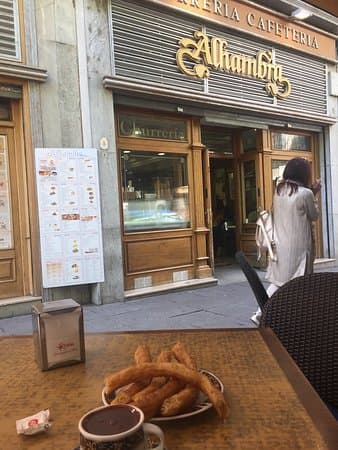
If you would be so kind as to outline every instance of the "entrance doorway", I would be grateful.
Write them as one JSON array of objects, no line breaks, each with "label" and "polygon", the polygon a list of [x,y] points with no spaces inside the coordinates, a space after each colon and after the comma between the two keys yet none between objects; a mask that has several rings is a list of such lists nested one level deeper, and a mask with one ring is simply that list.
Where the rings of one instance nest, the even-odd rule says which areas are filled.
[{"label": "entrance doorway", "polygon": [[24,153],[22,137],[22,129],[20,119],[20,103],[0,98],[0,304],[2,299],[13,297],[20,297],[31,294],[30,289],[31,283],[31,273],[30,254],[28,246],[29,238],[29,225],[27,221],[28,213],[26,209],[27,202],[26,193],[24,186],[27,185],[25,176]]},{"label": "entrance doorway", "polygon": [[233,263],[236,250],[236,230],[235,197],[234,170],[234,163],[233,159],[212,157],[211,154],[210,161],[210,176],[212,200],[213,236],[213,241],[214,259],[215,265],[227,265]]},{"label": "entrance doorway", "polygon": [[231,128],[202,126],[201,130],[202,142],[207,148],[209,156],[212,219],[212,231],[213,245],[214,265],[217,266],[233,264],[237,247],[236,243],[237,239],[236,199],[239,195],[236,195],[235,168],[234,152],[233,148],[234,142],[234,134]]},{"label": "entrance doorway", "polygon": [[[257,211],[270,208],[272,204],[274,189],[277,180],[282,176],[285,165],[288,160],[297,156],[307,158],[313,166],[313,177],[318,176],[318,158],[315,151],[318,147],[316,134],[300,130],[283,130],[272,128],[262,128],[232,127],[201,124],[201,139],[208,153],[210,172],[210,182],[206,179],[206,186],[210,183],[210,205],[212,221],[211,225],[213,241],[213,246],[210,245],[210,253],[214,258],[214,265],[224,265],[234,262],[233,258],[237,249],[242,250],[253,264],[262,267],[266,267],[266,258],[262,258],[257,264],[257,251],[255,238]],[[316,223],[317,257],[322,254],[322,241],[321,222]]]}]

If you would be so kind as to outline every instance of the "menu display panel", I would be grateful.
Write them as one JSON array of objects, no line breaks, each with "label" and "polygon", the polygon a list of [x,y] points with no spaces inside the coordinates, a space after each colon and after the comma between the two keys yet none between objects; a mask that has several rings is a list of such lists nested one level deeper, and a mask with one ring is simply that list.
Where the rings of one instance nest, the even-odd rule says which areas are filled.
[{"label": "menu display panel", "polygon": [[36,177],[39,215],[42,273],[43,288],[104,282],[104,277],[101,219],[98,174],[97,153],[96,149],[35,148]]}]

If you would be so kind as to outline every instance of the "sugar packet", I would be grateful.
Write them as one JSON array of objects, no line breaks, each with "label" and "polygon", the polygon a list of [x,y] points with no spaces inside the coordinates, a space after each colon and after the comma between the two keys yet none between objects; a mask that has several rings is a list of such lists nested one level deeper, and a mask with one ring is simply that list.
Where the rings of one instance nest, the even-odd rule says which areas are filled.
[{"label": "sugar packet", "polygon": [[49,409],[45,409],[33,415],[16,421],[16,426],[17,434],[32,435],[43,431],[47,431],[51,425],[49,421],[50,414]]}]

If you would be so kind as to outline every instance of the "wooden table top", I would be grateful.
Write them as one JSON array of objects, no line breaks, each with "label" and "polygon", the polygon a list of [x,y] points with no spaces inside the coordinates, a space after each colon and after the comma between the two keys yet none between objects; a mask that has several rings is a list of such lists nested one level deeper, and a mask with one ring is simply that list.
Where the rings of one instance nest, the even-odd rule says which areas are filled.
[{"label": "wooden table top", "polygon": [[[134,352],[138,344],[147,342],[154,357],[164,348],[170,348],[178,341],[183,341],[200,367],[211,371],[221,379],[225,387],[225,395],[230,406],[230,415],[225,423],[221,423],[215,411],[211,409],[193,417],[159,424],[164,431],[168,450],[188,450],[195,449],[216,450],[220,449],[245,450],[321,450],[338,448],[338,425],[307,381],[292,361],[271,330],[267,329],[215,329],[211,330],[161,331],[89,334],[85,336],[87,362],[42,372],[35,363],[32,337],[0,337],[1,370],[0,375],[1,409],[0,450],[40,449],[45,450],[72,450],[79,444],[78,419],[86,412],[101,405],[101,392],[105,376],[116,370],[132,364]],[[16,435],[15,421],[46,408],[50,409],[52,425],[48,432],[32,436]]]}]

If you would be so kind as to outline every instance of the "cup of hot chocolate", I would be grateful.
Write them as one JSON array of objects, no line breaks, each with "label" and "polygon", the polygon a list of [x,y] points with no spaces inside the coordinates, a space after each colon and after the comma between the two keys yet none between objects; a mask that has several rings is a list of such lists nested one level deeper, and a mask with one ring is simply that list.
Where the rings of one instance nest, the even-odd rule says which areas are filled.
[{"label": "cup of hot chocolate", "polygon": [[164,436],[162,430],[156,425],[149,423],[144,423],[144,415],[142,410],[132,405],[111,405],[97,408],[86,413],[80,420],[78,425],[80,433],[80,450],[91,450],[94,448],[97,450],[119,450],[123,449],[134,450],[146,450],[150,449],[157,450],[164,450]]}]

